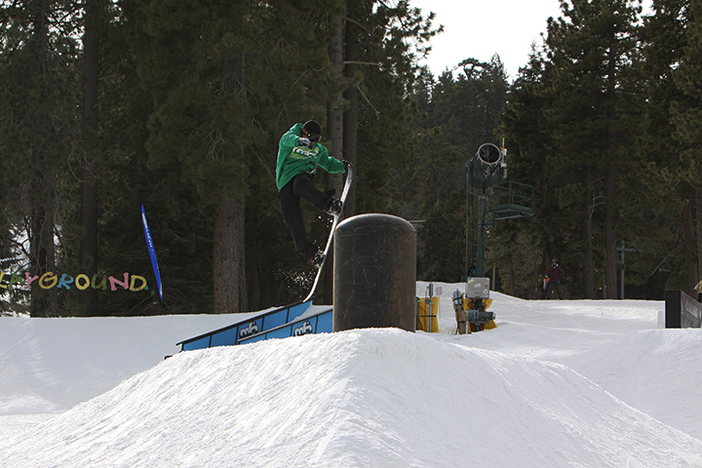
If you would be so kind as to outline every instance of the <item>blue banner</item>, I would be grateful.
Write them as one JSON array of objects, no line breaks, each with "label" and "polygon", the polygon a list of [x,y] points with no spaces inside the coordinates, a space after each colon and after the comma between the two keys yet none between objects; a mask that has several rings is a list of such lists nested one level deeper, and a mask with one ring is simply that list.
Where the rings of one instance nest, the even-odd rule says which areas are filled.
[{"label": "blue banner", "polygon": [[146,240],[153,269],[155,277],[159,298],[162,302],[162,288],[160,274],[154,246],[153,241],[148,225],[144,209],[144,205],[142,203],[141,207],[142,219]]}]

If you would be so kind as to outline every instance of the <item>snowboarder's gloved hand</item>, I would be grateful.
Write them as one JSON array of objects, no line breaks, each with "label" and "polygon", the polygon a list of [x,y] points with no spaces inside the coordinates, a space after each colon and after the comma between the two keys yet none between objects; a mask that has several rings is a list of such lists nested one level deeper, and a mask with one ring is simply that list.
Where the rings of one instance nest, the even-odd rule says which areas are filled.
[{"label": "snowboarder's gloved hand", "polygon": [[298,142],[301,146],[304,146],[308,148],[311,146],[311,142],[309,138],[303,137],[301,137]]}]

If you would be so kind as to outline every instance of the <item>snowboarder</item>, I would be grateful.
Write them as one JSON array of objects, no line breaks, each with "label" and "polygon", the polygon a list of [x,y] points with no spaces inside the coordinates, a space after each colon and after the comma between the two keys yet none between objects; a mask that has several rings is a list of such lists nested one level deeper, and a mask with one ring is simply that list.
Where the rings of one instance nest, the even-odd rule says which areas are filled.
[{"label": "snowboarder", "polygon": [[300,202],[302,198],[309,200],[320,210],[332,215],[339,214],[342,208],[341,202],[333,197],[335,191],[322,192],[314,186],[313,179],[318,165],[330,173],[346,172],[346,161],[341,161],[329,155],[327,149],[319,143],[321,136],[321,127],[315,120],[310,120],[303,124],[297,123],[280,138],[276,172],[276,181],[279,192],[279,200],[285,223],[291,233],[297,252],[305,262],[314,265],[320,264],[323,259],[319,247],[309,239],[304,225]]},{"label": "snowboarder", "polygon": [[565,273],[561,266],[558,263],[556,259],[553,259],[551,264],[548,268],[546,274],[548,278],[548,291],[547,298],[552,298],[555,294],[558,299],[562,299],[562,292],[561,288],[560,283],[565,277]]}]

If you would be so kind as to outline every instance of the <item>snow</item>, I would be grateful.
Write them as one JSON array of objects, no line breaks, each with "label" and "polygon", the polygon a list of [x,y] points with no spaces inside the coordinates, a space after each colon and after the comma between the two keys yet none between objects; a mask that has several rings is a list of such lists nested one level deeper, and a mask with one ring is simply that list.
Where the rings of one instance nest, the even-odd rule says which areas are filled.
[{"label": "snow", "polygon": [[[251,344],[178,353],[175,343],[247,318],[229,315],[40,319],[0,317],[0,468],[9,467],[431,467],[540,468],[567,467],[702,467],[702,362],[698,356],[702,343],[701,329],[666,330],[662,328],[663,301],[527,301],[492,292],[492,311],[497,314],[497,329],[457,336],[450,294],[464,285],[434,284],[436,293],[440,291],[439,334],[411,333],[395,329],[367,329],[265,341]],[[423,297],[427,283],[417,283],[418,295]]]}]

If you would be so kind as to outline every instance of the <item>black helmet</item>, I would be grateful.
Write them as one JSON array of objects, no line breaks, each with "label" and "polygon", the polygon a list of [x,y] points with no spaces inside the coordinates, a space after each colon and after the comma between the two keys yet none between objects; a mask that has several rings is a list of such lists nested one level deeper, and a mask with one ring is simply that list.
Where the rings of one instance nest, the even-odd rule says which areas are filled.
[{"label": "black helmet", "polygon": [[317,142],[321,140],[321,126],[317,122],[313,120],[308,120],[303,126],[303,130],[306,135],[312,142]]}]

